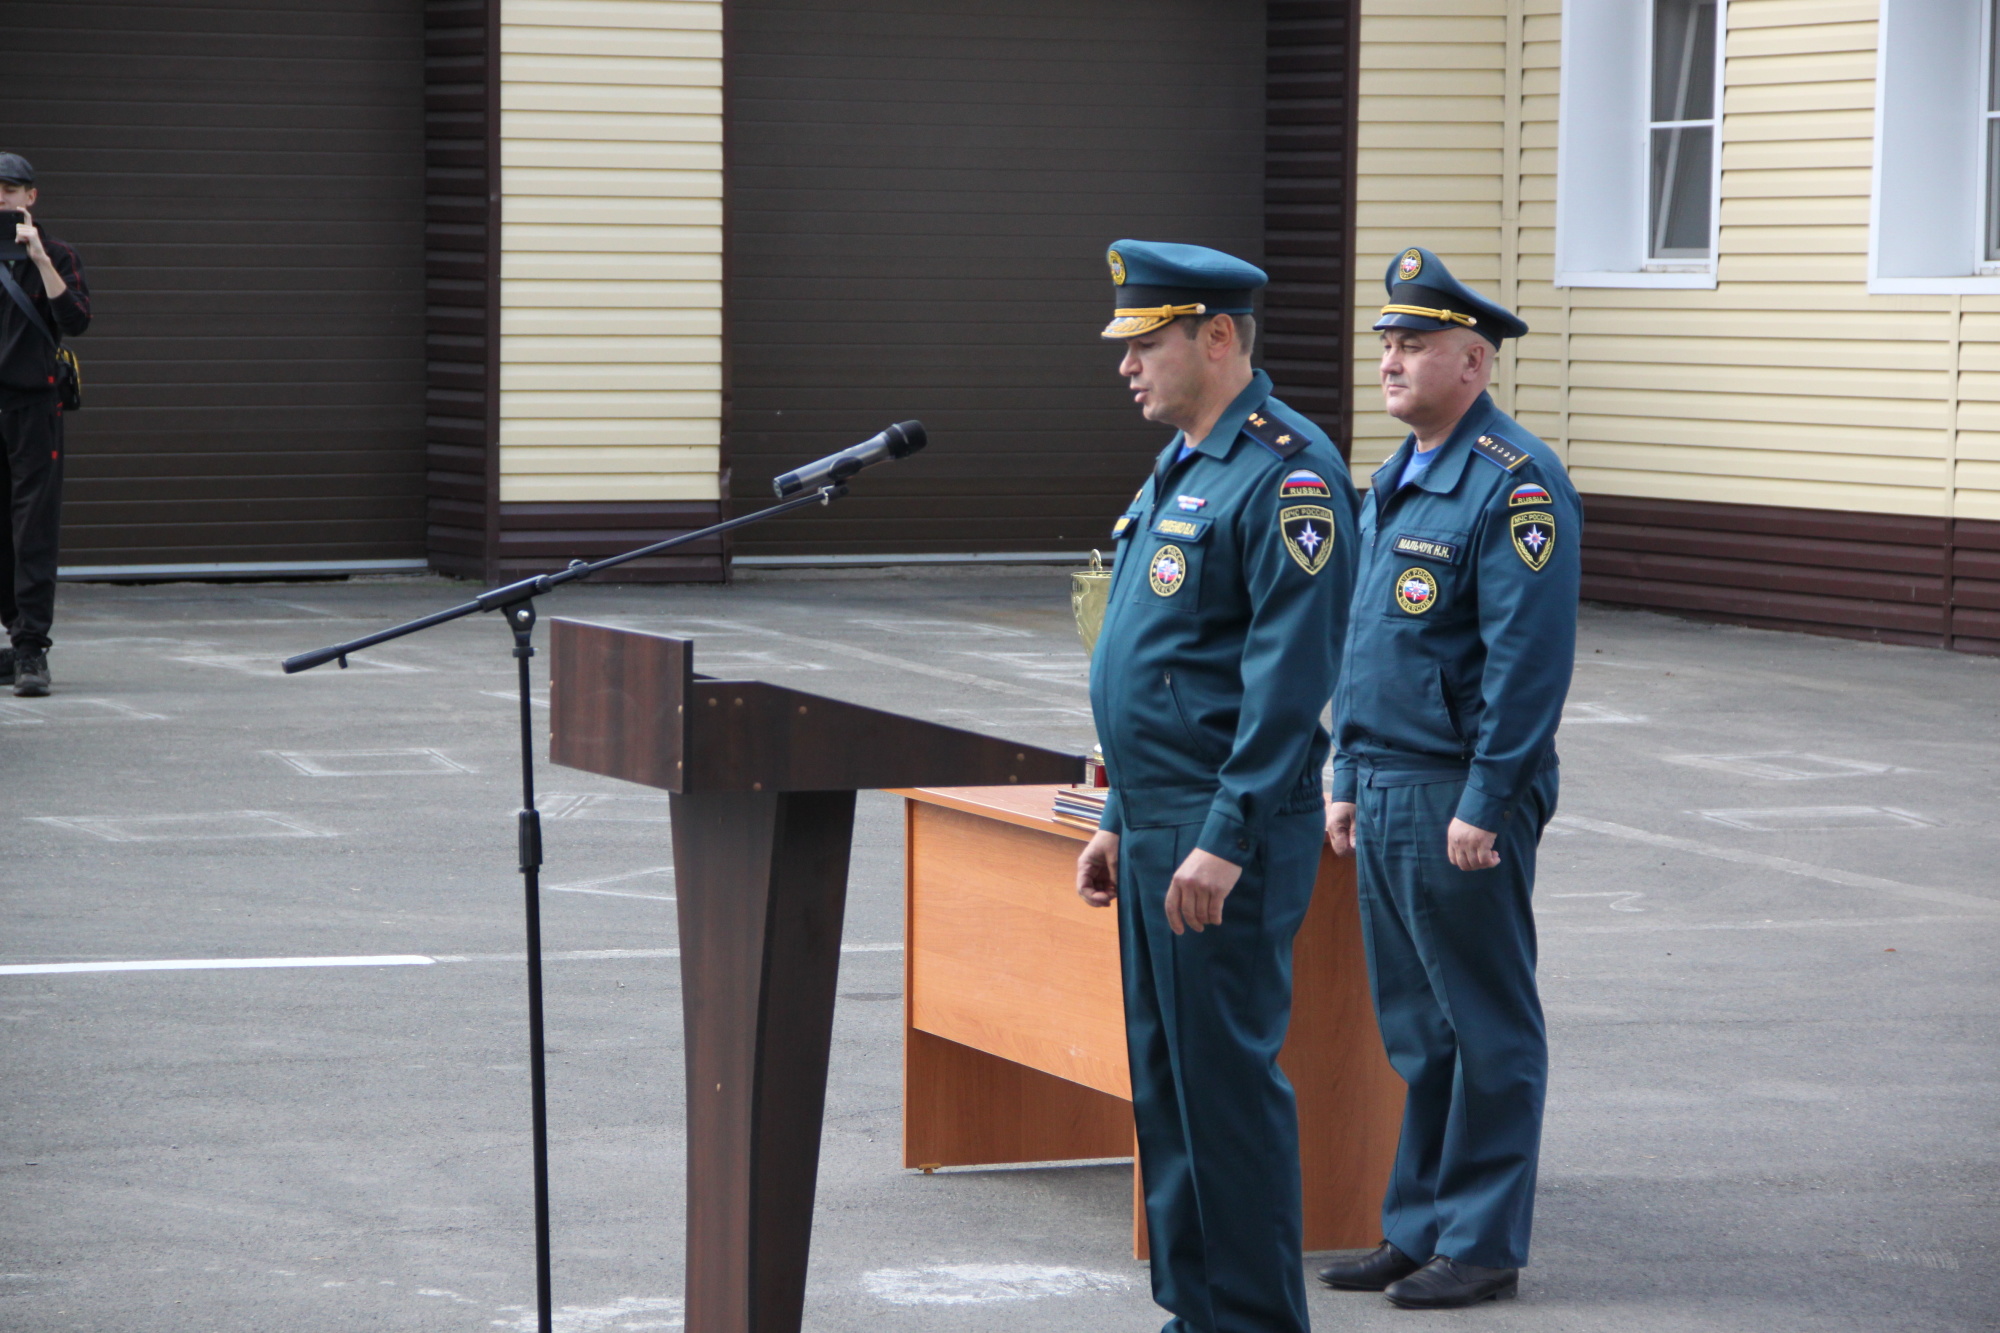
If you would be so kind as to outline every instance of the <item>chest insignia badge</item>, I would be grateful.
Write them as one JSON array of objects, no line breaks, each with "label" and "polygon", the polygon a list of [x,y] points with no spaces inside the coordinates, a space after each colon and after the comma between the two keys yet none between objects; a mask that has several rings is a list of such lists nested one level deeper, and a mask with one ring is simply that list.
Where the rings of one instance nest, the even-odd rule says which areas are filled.
[{"label": "chest insignia badge", "polygon": [[1545,511],[1528,510],[1510,515],[1510,534],[1514,548],[1531,570],[1538,572],[1546,566],[1554,551],[1556,543],[1556,526],[1553,514]]},{"label": "chest insignia badge", "polygon": [[1308,469],[1298,469],[1286,476],[1280,486],[1280,500],[1290,501],[1305,498],[1331,498],[1330,485],[1318,474]]},{"label": "chest insignia badge", "polygon": [[1185,495],[1179,495],[1176,499],[1176,504],[1180,510],[1188,512],[1198,511],[1207,504],[1207,499]]},{"label": "chest insignia badge", "polygon": [[1534,505],[1549,505],[1553,503],[1550,492],[1540,484],[1531,482],[1519,485],[1510,494],[1508,503],[1510,507],[1518,507]]},{"label": "chest insignia badge", "polygon": [[1160,548],[1153,556],[1149,569],[1149,582],[1153,591],[1161,597],[1173,596],[1184,586],[1187,570],[1187,559],[1183,551],[1176,545],[1167,545]]},{"label": "chest insignia badge", "polygon": [[1279,526],[1286,550],[1308,575],[1316,575],[1327,563],[1334,548],[1335,522],[1331,509],[1323,505],[1303,504],[1284,507],[1278,512]]},{"label": "chest insignia badge", "polygon": [[1434,576],[1427,570],[1421,567],[1412,567],[1397,577],[1395,592],[1397,604],[1407,613],[1418,615],[1428,611],[1436,603],[1438,595],[1438,585]]}]

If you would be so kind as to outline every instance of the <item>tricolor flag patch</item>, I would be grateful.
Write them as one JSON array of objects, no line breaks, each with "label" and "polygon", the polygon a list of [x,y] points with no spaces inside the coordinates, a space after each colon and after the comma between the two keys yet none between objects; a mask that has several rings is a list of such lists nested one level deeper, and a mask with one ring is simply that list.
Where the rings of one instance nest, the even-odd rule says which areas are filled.
[{"label": "tricolor flag patch", "polygon": [[1511,493],[1509,499],[1509,507],[1519,507],[1533,505],[1552,505],[1552,498],[1549,491],[1539,483],[1525,483],[1516,487]]},{"label": "tricolor flag patch", "polygon": [[1304,498],[1331,498],[1331,487],[1319,474],[1307,469],[1298,469],[1286,476],[1280,486],[1280,500],[1294,500]]}]

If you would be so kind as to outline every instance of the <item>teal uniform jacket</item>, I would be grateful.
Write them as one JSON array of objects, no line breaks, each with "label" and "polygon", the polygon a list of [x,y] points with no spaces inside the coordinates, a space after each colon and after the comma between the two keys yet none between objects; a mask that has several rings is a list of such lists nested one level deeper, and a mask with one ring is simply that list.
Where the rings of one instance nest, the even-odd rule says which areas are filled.
[{"label": "teal uniform jacket", "polygon": [[1336,679],[1356,558],[1356,496],[1343,462],[1325,432],[1272,396],[1269,377],[1259,370],[1195,452],[1179,462],[1185,437],[1176,436],[1114,530],[1119,549],[1106,614],[1091,665],[1091,698],[1112,790],[1100,825],[1109,830],[1201,824],[1197,847],[1240,865],[1257,854],[1266,824],[1281,808],[1316,807],[1329,738],[1319,719]]},{"label": "teal uniform jacket", "polygon": [[1573,668],[1582,516],[1580,501],[1555,453],[1482,394],[1421,475],[1399,493],[1396,484],[1415,445],[1414,436],[1378,470],[1360,515],[1361,563],[1353,598],[1344,674],[1334,708],[1338,744],[1333,799],[1353,802],[1360,768],[1405,777],[1466,778],[1455,817],[1491,832],[1523,801],[1541,767],[1554,763],[1554,739]]}]

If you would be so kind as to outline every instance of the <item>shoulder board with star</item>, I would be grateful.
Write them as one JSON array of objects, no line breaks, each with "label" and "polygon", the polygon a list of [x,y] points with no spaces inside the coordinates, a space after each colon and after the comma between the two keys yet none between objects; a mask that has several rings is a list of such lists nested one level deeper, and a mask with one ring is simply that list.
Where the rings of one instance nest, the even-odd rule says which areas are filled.
[{"label": "shoulder board with star", "polygon": [[1480,435],[1473,449],[1506,472],[1513,472],[1532,457],[1528,452],[1497,436],[1491,435]]},{"label": "shoulder board with star", "polygon": [[1311,441],[1309,436],[1288,426],[1269,413],[1253,410],[1245,420],[1243,431],[1283,459],[1288,459],[1304,449]]}]

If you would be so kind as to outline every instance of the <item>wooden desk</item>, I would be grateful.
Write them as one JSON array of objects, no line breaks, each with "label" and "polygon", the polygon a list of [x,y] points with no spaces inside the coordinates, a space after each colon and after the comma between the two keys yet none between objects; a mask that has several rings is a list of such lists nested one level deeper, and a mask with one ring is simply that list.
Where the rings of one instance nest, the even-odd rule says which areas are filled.
[{"label": "wooden desk", "polygon": [[[1134,1156],[1134,1145],[1115,910],[1090,908],[1074,895],[1074,859],[1090,831],[1052,818],[1052,786],[903,790],[906,801],[906,1007],[904,1158],[906,1166],[993,1164]],[[1324,853],[1312,904],[1294,946],[1294,1014],[1280,1062],[1298,1092],[1307,1250],[1371,1247],[1380,1239],[1379,1210],[1398,1136],[1404,1089],[1383,1055],[1368,991],[1351,861],[1339,861]],[[1147,1256],[1144,1213],[1135,1163],[1133,1225],[1134,1255]]]}]

